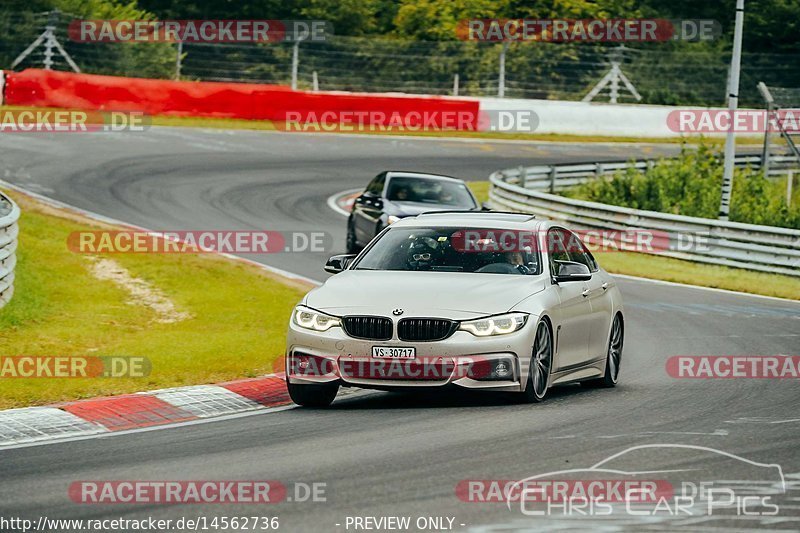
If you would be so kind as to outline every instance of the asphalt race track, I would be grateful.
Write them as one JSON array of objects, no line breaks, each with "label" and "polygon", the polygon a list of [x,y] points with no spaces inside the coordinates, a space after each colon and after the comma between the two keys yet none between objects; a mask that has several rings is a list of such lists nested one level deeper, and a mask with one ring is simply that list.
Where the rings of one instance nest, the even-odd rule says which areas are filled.
[{"label": "asphalt race track", "polygon": [[[598,523],[586,517],[532,519],[500,503],[464,503],[456,495],[455,486],[464,479],[516,480],[558,470],[588,467],[637,445],[680,444],[714,449],[755,462],[780,465],[786,482],[778,516],[736,516],[736,511],[710,518],[597,517],[608,526],[640,531],[715,528],[800,530],[800,390],[796,379],[679,380],[667,376],[665,361],[672,355],[800,355],[800,304],[621,278],[626,308],[626,339],[620,386],[612,390],[591,390],[577,386],[557,388],[543,405],[512,405],[499,398],[456,394],[450,396],[368,393],[340,399],[328,410],[290,409],[201,424],[0,451],[0,515],[49,518],[245,516],[278,516],[285,531],[345,531],[346,516],[454,517],[454,530],[586,529]],[[326,231],[333,235],[333,254],[344,249],[344,218],[325,206],[330,194],[362,186],[381,169],[403,169],[440,172],[468,179],[484,179],[493,170],[525,164],[621,159],[674,153],[678,146],[590,145],[480,142],[154,128],[142,134],[0,135],[0,178],[21,187],[97,213],[156,230],[199,229],[248,229]],[[287,484],[325,482],[327,502],[284,502],[265,508],[250,506],[77,505],[67,497],[67,487],[76,480],[271,479]],[[686,448],[677,453],[658,449],[632,454],[624,466],[631,471],[685,470],[709,481],[741,479],[756,485],[762,481],[750,463],[719,454]],[[259,256],[257,261],[322,281],[326,253]]]}]

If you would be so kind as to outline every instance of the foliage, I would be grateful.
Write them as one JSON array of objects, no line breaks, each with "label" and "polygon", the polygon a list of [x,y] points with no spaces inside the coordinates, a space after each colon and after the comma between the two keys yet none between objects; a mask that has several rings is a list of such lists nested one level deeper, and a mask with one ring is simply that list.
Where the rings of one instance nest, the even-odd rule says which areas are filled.
[{"label": "foliage", "polygon": [[[607,179],[593,180],[564,192],[566,196],[631,208],[706,218],[716,218],[718,214],[723,170],[722,155],[702,143],[696,150],[684,146],[679,157],[672,159],[662,159],[645,172],[630,168]],[[730,215],[730,219],[734,221],[800,229],[800,194],[795,194],[791,208],[786,205],[786,179],[765,178],[763,174],[747,167],[735,170]]]}]

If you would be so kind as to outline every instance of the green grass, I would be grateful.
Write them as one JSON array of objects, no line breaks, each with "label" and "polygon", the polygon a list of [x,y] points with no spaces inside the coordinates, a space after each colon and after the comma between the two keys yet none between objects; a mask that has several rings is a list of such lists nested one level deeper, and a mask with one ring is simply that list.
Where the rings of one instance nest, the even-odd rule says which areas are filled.
[{"label": "green grass", "polygon": [[[600,252],[594,254],[601,266],[609,272],[647,278],[777,297],[800,300],[800,278],[752,271],[721,266],[708,265],[655,255],[631,252]],[[467,183],[480,203],[488,200],[489,181]]]},{"label": "green grass", "polygon": [[172,324],[154,323],[155,314],[147,307],[128,304],[128,293],[109,281],[99,281],[90,274],[88,257],[68,251],[66,237],[72,231],[98,228],[93,222],[52,209],[18,193],[9,193],[22,207],[15,297],[0,313],[0,356],[98,356],[111,355],[148,357],[153,367],[150,376],[141,378],[0,379],[0,408],[43,404],[88,397],[126,393],[164,387],[218,382],[267,374],[279,363],[283,353],[287,323],[291,310],[307,288],[296,284],[289,285],[254,266],[212,255],[164,254],[115,254],[111,257],[134,275],[161,290],[180,310],[191,314],[193,318]]},{"label": "green grass", "polygon": [[[355,134],[374,135],[397,135],[431,137],[484,139],[489,140],[514,140],[560,142],[602,142],[679,144],[683,142],[693,143],[702,141],[700,137],[677,137],[663,138],[606,136],[594,135],[590,136],[557,134],[529,133],[477,132],[449,130],[445,131],[396,131],[374,132],[351,132]],[[274,122],[267,120],[253,120],[230,118],[200,117],[186,117],[166,115],[152,116],[151,125],[158,126],[191,127],[202,128],[244,130],[279,131]],[[763,138],[738,136],[737,145],[759,144],[763,143]],[[722,146],[726,140],[722,138],[702,138],[707,145]],[[37,109],[32,107],[18,106],[0,106],[0,109],[9,110]]]}]

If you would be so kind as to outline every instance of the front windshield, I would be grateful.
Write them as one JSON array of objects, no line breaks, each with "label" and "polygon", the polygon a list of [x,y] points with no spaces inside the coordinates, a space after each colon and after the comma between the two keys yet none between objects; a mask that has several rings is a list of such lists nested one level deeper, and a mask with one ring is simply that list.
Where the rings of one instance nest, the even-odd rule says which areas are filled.
[{"label": "front windshield", "polygon": [[387,197],[390,201],[403,202],[428,203],[432,204],[445,205],[458,208],[475,208],[476,204],[464,184],[457,182],[433,179],[402,177],[394,177],[390,179]]},{"label": "front windshield", "polygon": [[528,246],[506,251],[500,246],[493,246],[490,239],[482,238],[480,250],[470,246],[464,246],[465,236],[472,232],[476,232],[486,235],[487,229],[454,228],[404,228],[394,227],[385,232],[355,265],[354,270],[432,271],[506,274],[517,275],[535,275],[540,273],[539,253]]}]

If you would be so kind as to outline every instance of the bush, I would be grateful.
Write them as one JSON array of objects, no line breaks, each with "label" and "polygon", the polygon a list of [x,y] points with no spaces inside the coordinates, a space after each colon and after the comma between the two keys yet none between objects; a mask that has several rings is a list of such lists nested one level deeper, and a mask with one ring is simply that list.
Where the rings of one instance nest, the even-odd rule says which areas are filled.
[{"label": "bush", "polygon": [[[660,160],[651,168],[644,172],[631,168],[604,179],[594,180],[564,191],[565,196],[614,205],[639,209],[706,218],[716,218],[718,214],[723,170],[722,155],[706,145],[702,144],[696,149],[684,146],[677,158]],[[735,169],[730,216],[732,221],[800,229],[800,197],[796,186],[791,209],[786,204],[786,179],[767,178],[760,172],[746,167]]]}]

